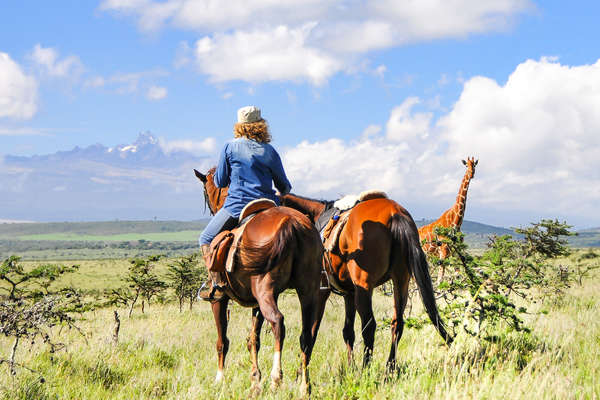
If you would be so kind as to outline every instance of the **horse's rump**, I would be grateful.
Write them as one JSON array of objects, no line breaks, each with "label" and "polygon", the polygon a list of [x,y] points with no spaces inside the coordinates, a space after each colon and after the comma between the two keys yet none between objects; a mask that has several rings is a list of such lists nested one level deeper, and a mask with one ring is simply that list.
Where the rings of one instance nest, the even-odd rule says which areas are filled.
[{"label": "horse's rump", "polygon": [[253,274],[262,274],[268,272],[287,258],[293,250],[301,251],[306,238],[317,233],[309,220],[301,213],[287,207],[275,207],[259,213],[248,222],[238,249],[238,254],[235,267]]}]

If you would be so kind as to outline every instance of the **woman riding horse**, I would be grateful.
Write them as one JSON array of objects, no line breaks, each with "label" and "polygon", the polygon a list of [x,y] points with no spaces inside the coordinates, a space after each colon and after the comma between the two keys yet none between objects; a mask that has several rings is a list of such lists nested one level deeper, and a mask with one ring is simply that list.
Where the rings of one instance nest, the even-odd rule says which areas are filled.
[{"label": "woman riding horse", "polygon": [[[271,137],[267,123],[261,116],[261,110],[253,105],[238,109],[237,114],[238,121],[234,126],[234,139],[228,142],[221,151],[218,164],[214,176],[214,182],[219,189],[229,187],[224,206],[217,212],[201,234],[199,240],[205,264],[208,260],[209,246],[214,237],[221,231],[231,229],[237,225],[239,216],[244,207],[253,200],[264,198],[270,199],[279,204],[279,200],[272,188],[272,181],[281,194],[290,193],[291,185],[285,173],[280,157],[275,149],[269,144]],[[223,297],[226,283],[222,279],[220,274],[209,271],[211,287],[198,293],[202,299],[211,301],[218,300]]]}]

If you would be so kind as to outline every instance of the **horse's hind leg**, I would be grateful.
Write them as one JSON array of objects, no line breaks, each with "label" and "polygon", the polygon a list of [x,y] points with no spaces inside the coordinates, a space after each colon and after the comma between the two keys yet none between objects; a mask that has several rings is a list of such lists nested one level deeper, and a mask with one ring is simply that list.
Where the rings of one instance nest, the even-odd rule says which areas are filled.
[{"label": "horse's hind leg", "polygon": [[262,325],[264,321],[264,318],[258,307],[252,308],[252,328],[247,341],[248,348],[252,365],[251,372],[252,388],[258,388],[260,384],[261,374],[258,364],[258,354],[260,347],[260,334]]},{"label": "horse's hind leg", "polygon": [[271,325],[274,337],[274,354],[273,365],[271,373],[271,378],[272,382],[271,386],[273,389],[279,386],[282,380],[281,355],[285,334],[284,318],[277,306],[275,297],[272,290],[269,291],[259,296],[258,295],[257,300],[259,304],[260,311],[264,317]]},{"label": "horse's hind leg", "polygon": [[355,289],[355,305],[361,319],[361,326],[364,345],[363,366],[364,367],[370,363],[372,355],[374,343],[374,339],[376,328],[376,323],[372,309],[372,290],[368,290],[357,286]]},{"label": "horse's hind leg", "polygon": [[345,344],[347,348],[347,353],[348,363],[351,364],[353,356],[353,349],[355,338],[354,324],[355,322],[356,309],[354,296],[350,295],[344,295],[345,309],[345,318],[343,331],[342,331]]},{"label": "horse's hind leg", "polygon": [[316,320],[313,326],[312,333],[313,341],[316,341],[321,322],[324,315],[325,308],[329,297],[331,293],[331,289],[319,289],[319,298],[318,302]]},{"label": "horse's hind leg", "polygon": [[394,315],[392,319],[391,326],[392,342],[390,352],[387,363],[388,370],[393,370],[396,365],[396,354],[398,343],[403,333],[404,322],[403,317],[404,310],[406,306],[408,297],[408,291],[410,276],[406,267],[399,273],[396,268],[392,274],[394,305]]},{"label": "horse's hind leg", "polygon": [[216,347],[218,359],[218,369],[215,380],[216,383],[220,383],[224,377],[224,370],[225,358],[227,354],[229,346],[229,341],[227,337],[227,307],[229,299],[226,297],[221,300],[212,303],[211,305],[217,329],[217,340]]},{"label": "horse's hind leg", "polygon": [[319,305],[320,305],[318,288],[314,287],[313,290],[305,291],[298,290],[298,294],[301,306],[302,324],[302,331],[300,337],[300,346],[302,354],[301,367],[301,384],[300,391],[302,395],[308,394],[310,390],[308,367],[315,341],[318,328],[320,310]]}]

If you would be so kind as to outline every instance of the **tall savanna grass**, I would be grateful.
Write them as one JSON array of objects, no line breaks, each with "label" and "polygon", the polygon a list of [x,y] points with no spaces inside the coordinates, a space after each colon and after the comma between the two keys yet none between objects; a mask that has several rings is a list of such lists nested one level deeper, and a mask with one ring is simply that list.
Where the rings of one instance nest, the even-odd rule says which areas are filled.
[{"label": "tall savanna grass", "polygon": [[[313,398],[356,399],[530,399],[534,398],[563,399],[600,398],[600,335],[599,310],[600,277],[596,271],[580,285],[576,283],[564,295],[533,306],[526,322],[534,329],[531,334],[499,332],[496,342],[478,341],[464,333],[448,349],[430,324],[420,329],[405,329],[398,351],[398,369],[393,373],[386,373],[385,363],[392,338],[384,322],[392,317],[392,299],[377,289],[374,298],[374,310],[378,323],[373,361],[369,368],[361,370],[362,348],[359,317],[356,322],[357,339],[354,364],[348,364],[341,331],[344,317],[343,298],[333,295],[329,300],[314,351],[310,369]],[[151,304],[143,315],[137,308],[130,319],[126,308],[120,309],[121,321],[119,344],[113,345],[113,309],[102,309],[85,313],[79,325],[87,337],[71,331],[55,332],[66,345],[66,349],[51,355],[41,342],[20,347],[16,360],[37,372],[19,369],[14,377],[5,365],[0,365],[0,399],[232,399],[253,397],[283,399],[297,398],[299,394],[295,380],[300,363],[298,338],[300,333],[299,302],[293,292],[284,292],[279,302],[285,318],[286,334],[283,355],[284,381],[277,392],[269,389],[273,342],[268,323],[263,328],[259,360],[263,378],[262,392],[258,394],[250,392],[250,363],[245,341],[251,325],[250,310],[234,305],[230,306],[229,337],[232,343],[227,357],[225,384],[213,384],[216,371],[215,328],[209,303],[202,303],[180,313],[176,303]],[[117,261],[85,262],[69,283],[90,289],[119,286],[119,277],[127,272],[128,260]],[[419,297],[413,296],[406,315],[419,316],[422,312]],[[0,338],[0,358],[7,358],[12,342],[6,338]]]}]

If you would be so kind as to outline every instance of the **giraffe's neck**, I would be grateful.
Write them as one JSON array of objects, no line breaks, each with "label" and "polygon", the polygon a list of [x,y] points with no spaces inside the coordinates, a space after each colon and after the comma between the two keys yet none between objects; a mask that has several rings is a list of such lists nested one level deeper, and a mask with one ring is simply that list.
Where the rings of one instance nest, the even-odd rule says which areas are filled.
[{"label": "giraffe's neck", "polygon": [[469,171],[467,170],[460,187],[458,193],[455,204],[453,207],[452,219],[449,221],[450,225],[455,227],[460,228],[462,223],[466,207],[467,192],[470,181]]}]

